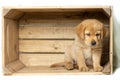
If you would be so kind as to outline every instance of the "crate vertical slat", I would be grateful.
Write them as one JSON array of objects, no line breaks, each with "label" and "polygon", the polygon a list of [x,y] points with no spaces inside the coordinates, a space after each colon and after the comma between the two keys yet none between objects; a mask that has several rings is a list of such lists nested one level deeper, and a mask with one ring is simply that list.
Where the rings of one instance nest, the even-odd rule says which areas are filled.
[{"label": "crate vertical slat", "polygon": [[[110,53],[110,58],[111,70],[111,75],[113,72],[113,20],[112,13],[111,11],[110,22],[110,50],[109,55]],[[112,7],[111,8],[112,10]]]}]

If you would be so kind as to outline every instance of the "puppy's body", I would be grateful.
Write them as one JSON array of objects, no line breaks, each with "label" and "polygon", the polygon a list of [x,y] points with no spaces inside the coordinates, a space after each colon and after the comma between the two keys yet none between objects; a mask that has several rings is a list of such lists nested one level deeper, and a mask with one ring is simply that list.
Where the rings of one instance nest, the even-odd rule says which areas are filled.
[{"label": "puppy's body", "polygon": [[[100,64],[101,57],[102,53],[102,43],[104,35],[106,32],[104,28],[102,23],[95,19],[87,19],[89,20],[85,20],[79,24],[76,28],[76,32],[74,44],[70,46],[68,46],[65,52],[65,61],[60,64],[66,67],[66,68],[70,70],[70,69],[74,69],[74,65],[78,65],[76,66],[78,67],[80,71],[87,71],[89,70],[88,65],[93,66],[95,72],[96,71],[102,71],[103,69],[103,68]],[[52,67],[59,66],[60,66],[59,62],[58,64],[53,64]]]}]

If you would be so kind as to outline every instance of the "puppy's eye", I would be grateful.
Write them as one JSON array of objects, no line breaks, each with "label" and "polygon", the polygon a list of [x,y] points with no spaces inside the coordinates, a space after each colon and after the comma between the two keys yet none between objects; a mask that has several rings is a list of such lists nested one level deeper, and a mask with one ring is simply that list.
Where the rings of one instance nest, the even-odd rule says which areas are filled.
[{"label": "puppy's eye", "polygon": [[96,34],[96,36],[99,36],[101,34]]},{"label": "puppy's eye", "polygon": [[90,36],[90,33],[86,33],[87,36]]}]

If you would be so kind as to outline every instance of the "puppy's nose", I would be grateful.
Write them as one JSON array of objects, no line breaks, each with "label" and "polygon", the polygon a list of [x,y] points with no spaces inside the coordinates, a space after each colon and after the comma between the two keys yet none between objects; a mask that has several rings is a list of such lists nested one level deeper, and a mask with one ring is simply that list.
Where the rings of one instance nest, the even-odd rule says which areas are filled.
[{"label": "puppy's nose", "polygon": [[93,40],[91,43],[92,46],[96,45],[96,41]]}]

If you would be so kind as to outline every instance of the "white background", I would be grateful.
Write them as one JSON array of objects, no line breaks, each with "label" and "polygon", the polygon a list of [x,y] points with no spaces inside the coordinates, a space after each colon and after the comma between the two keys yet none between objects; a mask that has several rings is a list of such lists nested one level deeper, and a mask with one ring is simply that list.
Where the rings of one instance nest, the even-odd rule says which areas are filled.
[{"label": "white background", "polygon": [[[65,80],[79,80],[77,79],[82,80],[120,80],[120,62],[119,64],[120,60],[120,0],[0,0],[0,45],[1,45],[0,48],[0,80],[28,80],[26,79],[33,80],[60,80],[64,79]],[[116,67],[116,69],[113,74],[114,75],[51,75],[47,76],[47,75],[42,76],[44,75],[38,76],[13,76],[15,77],[7,76],[3,76],[2,73],[2,26],[1,22],[2,16],[1,18],[2,13],[2,9],[1,7],[6,6],[20,6],[18,7],[23,6],[103,6],[101,5],[105,6],[103,5],[113,6],[113,10],[114,32],[114,67]]]}]

